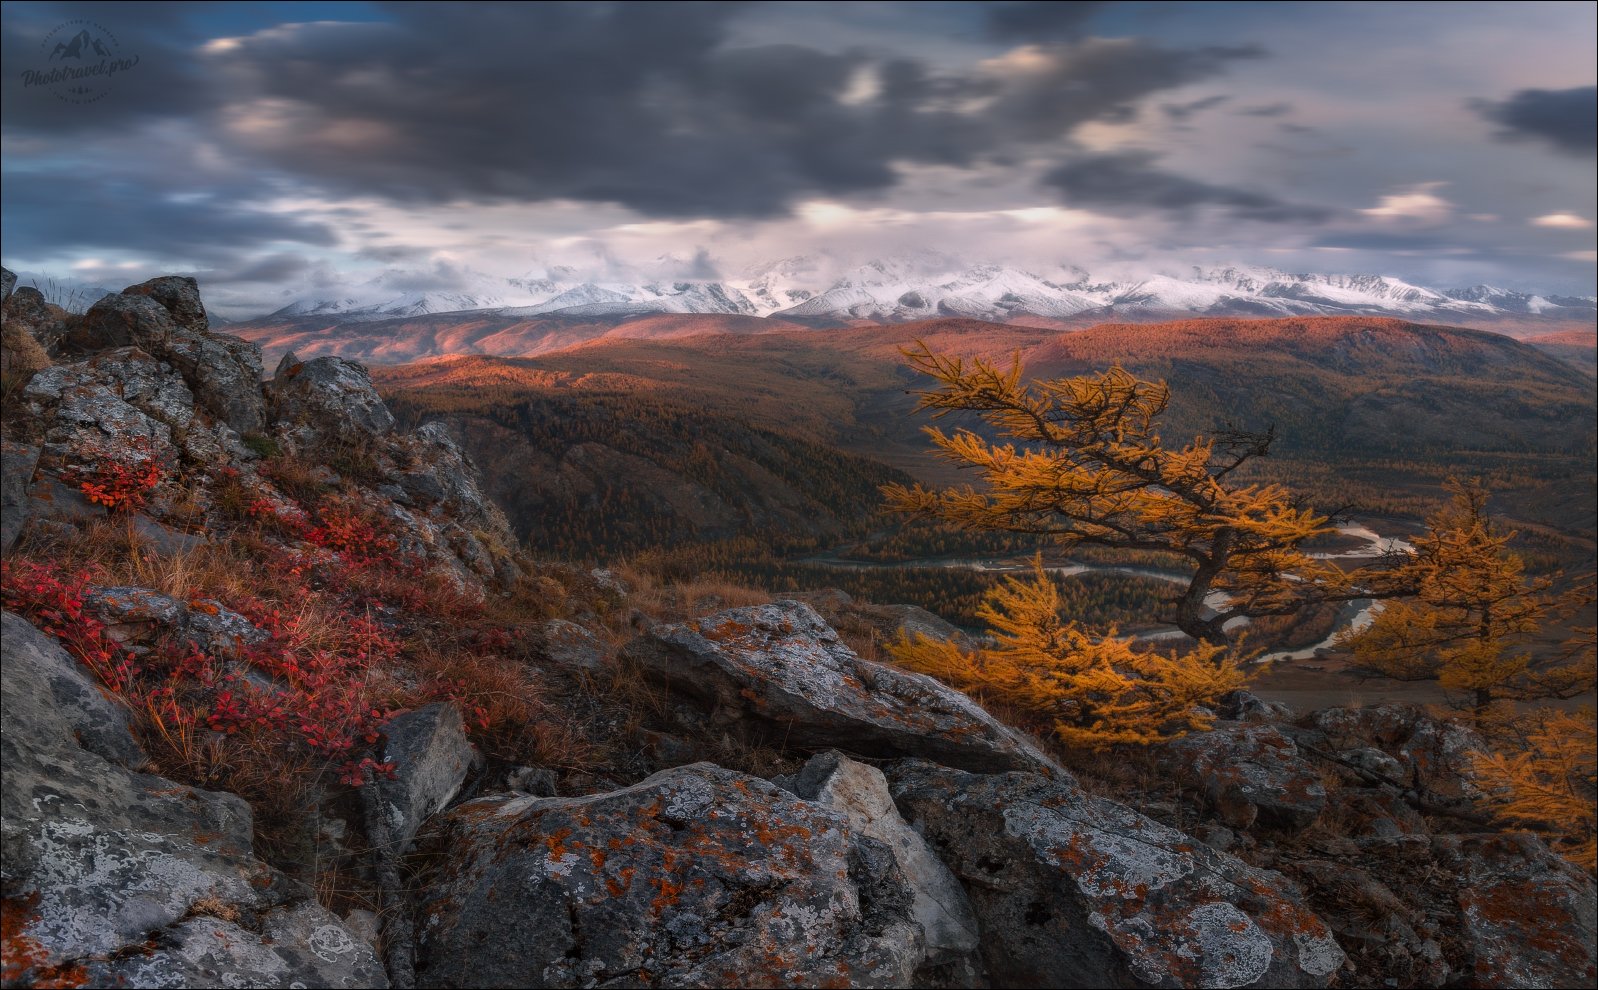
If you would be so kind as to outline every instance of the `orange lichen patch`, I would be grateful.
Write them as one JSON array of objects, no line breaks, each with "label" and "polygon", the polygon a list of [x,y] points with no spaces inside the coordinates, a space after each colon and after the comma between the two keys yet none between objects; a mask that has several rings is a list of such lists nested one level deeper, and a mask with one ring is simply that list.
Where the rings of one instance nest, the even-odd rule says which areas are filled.
[{"label": "orange lichen patch", "polygon": [[676,904],[686,889],[686,885],[675,881],[668,877],[657,877],[650,880],[650,885],[656,888],[658,894],[651,900],[651,913],[658,917],[668,908]]},{"label": "orange lichen patch", "polygon": [[26,985],[43,988],[80,987],[88,983],[88,973],[83,966],[75,963],[58,965],[51,965],[49,950],[26,932],[37,918],[36,909],[40,894],[33,892],[24,897],[6,897],[0,900],[0,976],[6,985]]},{"label": "orange lichen patch", "polygon": [[542,837],[542,841],[548,850],[551,859],[562,859],[570,852],[583,848],[583,843],[574,839],[568,849],[566,842],[573,834],[573,830],[569,828],[561,828]]},{"label": "orange lichen patch", "polygon": [[622,868],[612,876],[605,878],[606,889],[612,897],[620,897],[630,888],[636,874],[636,870],[630,866]]}]

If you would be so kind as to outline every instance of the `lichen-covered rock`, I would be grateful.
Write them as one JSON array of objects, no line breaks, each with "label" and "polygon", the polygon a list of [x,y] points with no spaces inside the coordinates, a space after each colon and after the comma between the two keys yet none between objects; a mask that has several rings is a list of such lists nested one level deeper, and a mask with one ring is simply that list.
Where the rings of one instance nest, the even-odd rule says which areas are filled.
[{"label": "lichen-covered rock", "polygon": [[4,855],[7,982],[21,985],[178,986],[386,986],[386,978],[370,946],[353,938],[329,912],[296,893],[253,856],[249,806],[233,795],[203,791],[135,770],[145,759],[112,706],[60,646],[16,616],[2,617],[6,662],[0,666],[0,700],[5,728],[0,744],[6,771],[0,778],[0,837]]},{"label": "lichen-covered rock", "polygon": [[355,362],[335,357],[321,357],[280,370],[272,384],[272,414],[279,420],[307,426],[314,442],[340,441],[350,443],[361,443],[390,433],[394,426],[394,419],[374,387],[365,367]]},{"label": "lichen-covered rock", "polygon": [[942,964],[969,956],[978,948],[978,927],[965,892],[955,877],[937,857],[925,839],[907,825],[897,811],[886,779],[880,770],[832,751],[814,756],[786,787],[801,797],[842,813],[857,832],[882,842],[891,852],[913,893],[911,914],[924,930],[931,964]]},{"label": "lichen-covered rock", "polygon": [[1541,840],[1528,834],[1440,836],[1431,843],[1440,867],[1457,875],[1459,922],[1471,987],[1557,988],[1591,986],[1598,977],[1598,946],[1595,942],[1595,903],[1598,899],[1592,879],[1548,849]]},{"label": "lichen-covered rock", "polygon": [[152,456],[171,464],[180,456],[172,441],[173,425],[139,407],[145,404],[158,412],[174,393],[172,380],[162,381],[158,363],[142,352],[131,348],[106,353],[79,364],[49,367],[35,375],[22,390],[24,409],[42,437],[41,459],[56,468],[69,464],[92,466],[114,457],[126,457],[131,450],[141,459]]},{"label": "lichen-covered rock", "polygon": [[1345,958],[1327,926],[1305,907],[1297,889],[1280,874],[1256,869],[1114,802],[1088,795],[1070,778],[1047,780],[1035,774],[976,775],[920,761],[905,761],[886,768],[898,808],[963,882],[982,930],[982,952],[996,986],[1324,987]]},{"label": "lichen-covered rock", "polygon": [[673,691],[709,704],[721,721],[740,721],[777,744],[800,749],[844,748],[851,752],[883,757],[922,756],[948,765],[980,770],[1037,769],[1049,774],[1059,769],[1027,739],[999,722],[970,699],[928,677],[858,658],[808,604],[781,600],[770,604],[729,610],[685,623],[655,627],[627,645],[622,653],[647,676]]},{"label": "lichen-covered rock", "polygon": [[381,804],[387,816],[390,836],[402,849],[408,845],[427,818],[445,807],[457,794],[475,757],[460,712],[451,704],[433,703],[396,717],[386,726],[383,759],[394,764],[394,777],[377,781]]},{"label": "lichen-covered rock", "polygon": [[802,800],[766,781],[703,763],[662,772],[632,787],[582,798],[493,797],[470,802],[434,819],[419,841],[428,865],[422,881],[430,896],[419,907],[418,985],[425,986],[527,987],[907,986],[924,955],[920,930],[904,913],[910,897],[885,847],[853,832],[841,814]]},{"label": "lichen-covered rock", "polygon": [[266,423],[266,403],[262,385],[263,370],[258,346],[238,338],[209,332],[209,322],[194,278],[164,276],[130,287],[118,295],[108,295],[97,301],[62,342],[73,353],[89,354],[133,345],[177,369],[199,405],[240,435],[261,430]]},{"label": "lichen-covered rock", "polygon": [[1168,743],[1161,752],[1161,765],[1201,793],[1228,826],[1245,829],[1255,824],[1290,832],[1300,831],[1312,824],[1325,807],[1327,796],[1318,768],[1301,758],[1293,741],[1273,726],[1216,721],[1212,730],[1192,733]]},{"label": "lichen-covered rock", "polygon": [[242,616],[209,599],[185,601],[148,589],[133,587],[95,587],[84,599],[85,610],[105,624],[107,635],[123,644],[140,649],[164,635],[189,644],[211,656],[238,657],[245,648],[265,641],[270,635]]},{"label": "lichen-covered rock", "polygon": [[153,456],[169,467],[181,460],[207,468],[242,453],[238,438],[225,424],[212,424],[196,413],[194,394],[175,369],[135,346],[103,351],[78,362],[46,368],[34,375],[23,388],[15,427],[36,438],[42,447],[40,465],[56,471],[67,465],[92,469],[108,460],[127,462]]},{"label": "lichen-covered rock", "polygon": [[8,552],[19,537],[30,510],[29,493],[40,452],[38,447],[5,440],[0,442],[0,552]]},{"label": "lichen-covered rock", "polygon": [[8,268],[0,267],[0,304],[10,298],[16,285],[17,277],[15,273]]}]

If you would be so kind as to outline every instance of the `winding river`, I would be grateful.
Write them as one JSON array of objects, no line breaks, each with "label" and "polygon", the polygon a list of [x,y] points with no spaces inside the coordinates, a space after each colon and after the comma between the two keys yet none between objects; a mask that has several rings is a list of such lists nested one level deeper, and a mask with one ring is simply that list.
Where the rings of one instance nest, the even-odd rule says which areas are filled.
[{"label": "winding river", "polygon": [[[1321,651],[1334,647],[1337,639],[1347,633],[1362,631],[1371,624],[1382,603],[1368,599],[1356,599],[1344,604],[1332,630],[1324,639],[1304,647],[1267,653],[1255,659],[1255,663],[1312,659]],[[854,570],[945,567],[995,573],[1013,573],[1030,569],[1030,563],[995,559],[945,558],[900,562],[877,562],[853,561],[829,555],[809,558],[804,562]],[[1399,538],[1385,538],[1367,526],[1350,522],[1335,527],[1340,535],[1357,543],[1352,548],[1311,554],[1315,559],[1343,561],[1370,560],[1392,553],[1413,552],[1413,545]],[[1187,584],[1188,577],[1174,572],[1142,567],[1095,565],[1068,562],[1045,565],[1045,571],[1066,576],[1094,573],[1119,574],[1181,584]],[[1137,638],[1148,640],[1175,639],[1185,634],[1172,627],[1139,633]],[[1211,592],[1204,604],[1213,610],[1225,605],[1228,597],[1225,592]],[[1248,618],[1230,620],[1226,628],[1230,630],[1247,624]]]}]

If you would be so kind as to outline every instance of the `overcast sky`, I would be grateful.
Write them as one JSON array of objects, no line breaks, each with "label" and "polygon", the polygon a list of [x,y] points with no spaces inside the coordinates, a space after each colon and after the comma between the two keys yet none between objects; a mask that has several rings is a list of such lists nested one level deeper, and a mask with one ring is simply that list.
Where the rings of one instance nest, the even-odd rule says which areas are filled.
[{"label": "overcast sky", "polygon": [[[852,260],[931,248],[974,262],[1009,262],[1047,275],[1072,264],[1110,276],[1225,264],[1269,265],[1294,271],[1381,272],[1440,287],[1484,282],[1533,291],[1594,293],[1595,4],[752,3],[467,5],[337,3],[71,4],[6,2],[3,8],[3,256],[10,268],[113,288],[168,270],[197,273],[218,309],[236,316],[274,309],[293,295],[398,269],[445,288],[465,269],[512,276],[568,263],[598,275],[735,276],[753,262],[819,250]],[[59,70],[107,62],[118,71],[64,81]]]}]

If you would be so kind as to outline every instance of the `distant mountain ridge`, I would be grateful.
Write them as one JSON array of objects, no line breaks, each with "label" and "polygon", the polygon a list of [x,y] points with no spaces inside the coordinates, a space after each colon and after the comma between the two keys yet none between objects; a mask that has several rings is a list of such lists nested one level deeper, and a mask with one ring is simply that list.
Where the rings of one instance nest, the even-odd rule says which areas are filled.
[{"label": "distant mountain ridge", "polygon": [[1428,288],[1385,275],[1292,273],[1268,268],[1194,268],[1186,274],[1159,273],[1136,279],[1101,280],[1079,269],[1063,269],[1051,277],[1004,265],[934,266],[891,259],[874,261],[832,277],[821,260],[802,256],[753,266],[734,278],[625,280],[581,278],[573,269],[557,268],[536,276],[501,278],[473,273],[461,277],[469,287],[407,290],[390,274],[332,296],[304,296],[253,323],[305,317],[336,317],[343,323],[489,310],[507,316],[619,316],[648,313],[728,314],[816,322],[905,322],[942,316],[958,316],[1003,322],[1018,318],[1073,319],[1088,315],[1141,318],[1176,314],[1221,316],[1393,315],[1434,320],[1491,319],[1520,316],[1590,319],[1598,310],[1596,297],[1528,294],[1485,285],[1446,289]]}]

